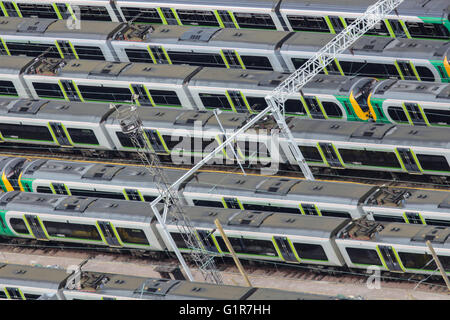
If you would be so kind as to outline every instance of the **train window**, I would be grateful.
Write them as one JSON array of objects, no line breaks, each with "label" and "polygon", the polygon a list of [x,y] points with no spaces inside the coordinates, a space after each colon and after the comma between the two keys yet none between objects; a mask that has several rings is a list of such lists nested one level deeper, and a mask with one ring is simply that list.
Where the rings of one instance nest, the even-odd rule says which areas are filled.
[{"label": "train window", "polygon": [[213,12],[211,11],[189,10],[176,10],[177,13],[180,20],[183,25],[208,26],[220,26]]},{"label": "train window", "polygon": [[403,122],[407,123],[408,121],[407,115],[402,107],[392,106],[388,106],[387,108],[389,116],[390,116],[393,121],[398,122]]},{"label": "train window", "polygon": [[329,33],[330,30],[324,18],[317,16],[292,16],[288,15],[287,18],[289,21],[291,26],[294,31],[308,31],[321,32],[325,32]]},{"label": "train window", "polygon": [[143,23],[162,23],[162,20],[160,16],[155,8],[145,8],[121,7],[120,9],[124,15],[126,21],[130,21],[133,20],[134,22]]},{"label": "train window", "polygon": [[36,190],[37,193],[44,193],[51,194],[53,193],[50,187],[40,186],[38,186]]},{"label": "train window", "polygon": [[103,191],[96,190],[96,191],[91,190],[75,189],[70,188],[70,191],[73,196],[79,196],[92,197],[105,198],[112,199],[125,200],[123,193],[122,193]]},{"label": "train window", "polygon": [[261,97],[252,97],[246,96],[246,99],[252,111],[263,111],[266,107],[267,109],[267,104],[265,98]]},{"label": "train window", "polygon": [[[4,291],[2,290],[0,290],[0,299],[7,299],[7,297]],[[0,9],[0,17],[2,12]]]},{"label": "train window", "polygon": [[226,96],[223,94],[215,94],[203,93],[199,93],[199,96],[205,108],[217,108],[227,110],[232,110],[230,103]]},{"label": "train window", "polygon": [[0,95],[16,96],[18,95],[14,85],[12,81],[6,81],[0,80]]},{"label": "train window", "polygon": [[9,221],[13,230],[17,233],[22,234],[29,234],[29,232],[25,223],[23,219],[19,218],[11,218]]},{"label": "train window", "polygon": [[17,5],[23,17],[34,17],[50,19],[58,19],[58,17],[55,11],[51,5],[28,4],[26,3],[22,4],[18,3],[17,4]]},{"label": "train window", "polygon": [[93,130],[87,129],[83,129],[67,128],[68,132],[72,140],[75,144],[81,144],[98,145],[99,143],[97,139]]},{"label": "train window", "polygon": [[381,260],[380,259],[376,250],[372,249],[367,249],[355,248],[347,247],[346,250],[349,256],[352,263],[356,264],[373,265],[382,266]]},{"label": "train window", "polygon": [[126,54],[130,62],[147,63],[153,63],[153,61],[150,56],[148,50],[134,49],[125,49]]},{"label": "train window", "polygon": [[48,127],[44,126],[24,125],[18,125],[6,124],[0,123],[0,131],[4,138],[15,139],[33,140],[40,141],[54,141],[49,131]]},{"label": "train window", "polygon": [[430,270],[436,270],[437,268],[432,256],[428,254],[423,253],[419,254],[420,253],[414,253],[400,252],[399,250],[398,254],[405,268],[409,269]]},{"label": "train window", "polygon": [[449,256],[445,256],[439,255],[438,257],[443,267],[447,272],[450,271],[450,258]]},{"label": "train window", "polygon": [[295,69],[299,69],[302,65],[308,61],[308,59],[298,58],[293,58],[291,59],[293,64],[295,68]]},{"label": "train window", "polygon": [[306,161],[317,162],[323,162],[323,160],[321,156],[319,151],[318,151],[317,147],[311,146],[300,146],[299,144],[299,148],[302,154]]},{"label": "train window", "polygon": [[45,227],[49,236],[54,237],[62,238],[85,239],[89,240],[102,241],[101,237],[96,226],[94,225],[83,224],[64,222],[46,221],[42,221]]},{"label": "train window", "polygon": [[424,170],[441,171],[445,171],[449,172],[450,171],[450,167],[446,158],[446,157],[438,155],[437,155],[416,154],[418,155],[416,155],[421,165],[421,166]]},{"label": "train window", "polygon": [[[105,21],[112,21],[110,16],[106,8],[107,7],[97,6],[77,6],[80,8],[80,14],[81,20]],[[77,7],[75,4],[71,7],[75,8]]]},{"label": "train window", "polygon": [[246,68],[246,69],[255,70],[262,70],[273,71],[273,69],[269,59],[267,57],[263,56],[252,56],[242,55],[240,56]]},{"label": "train window", "polygon": [[321,209],[320,211],[322,216],[336,217],[343,218],[351,218],[351,215],[347,212],[342,212],[327,210],[323,210]]},{"label": "train window", "polygon": [[139,229],[124,228],[120,227],[116,227],[116,229],[119,235],[121,240],[125,243],[133,244],[148,245],[149,245],[149,243],[145,234],[143,230]]},{"label": "train window", "polygon": [[154,196],[144,195],[143,198],[144,196],[144,201],[147,202],[151,202],[153,201],[158,197]]},{"label": "train window", "polygon": [[32,82],[32,84],[37,94],[40,98],[52,98],[65,99],[64,95],[59,85],[55,83],[46,83]]},{"label": "train window", "polygon": [[322,246],[322,245],[313,244],[301,243],[293,243],[295,249],[300,259],[328,261],[327,255],[326,254]]},{"label": "train window", "polygon": [[[278,255],[272,241],[268,240],[253,239],[249,239],[242,237],[235,237],[229,236],[228,238],[232,246],[236,253],[243,254],[247,254],[269,256],[276,256]],[[228,249],[225,244],[221,236],[216,236],[216,239],[222,251],[228,253]]]},{"label": "train window", "polygon": [[181,106],[181,103],[176,92],[175,91],[155,90],[149,90],[151,96],[156,105],[165,106]]},{"label": "train window", "polygon": [[306,114],[306,111],[301,101],[300,100],[288,99],[285,103],[285,112],[289,114],[304,115]]},{"label": "train window", "polygon": [[405,223],[405,221],[403,217],[393,216],[380,215],[374,214],[373,217],[375,221],[386,222],[392,222]]},{"label": "train window", "polygon": [[338,150],[344,162],[345,163],[355,165],[374,166],[379,167],[402,168],[395,153],[393,152],[362,150],[347,149],[339,148]]},{"label": "train window", "polygon": [[175,149],[173,148],[178,147],[177,149],[180,149],[182,145],[183,141],[182,143],[180,140],[181,137],[173,135],[162,135],[163,139],[166,144],[167,148],[170,150]]},{"label": "train window", "polygon": [[180,233],[176,232],[170,232],[170,234],[174,241],[176,245],[179,249],[183,249],[182,248],[186,249],[187,246],[184,240],[182,235]]},{"label": "train window", "polygon": [[46,52],[45,57],[56,58],[60,58],[61,56],[56,47],[56,45],[52,44],[28,43],[30,42],[11,42],[7,41],[6,44],[12,56],[23,55],[32,57],[36,57],[40,55],[44,52]]},{"label": "train window", "polygon": [[42,295],[36,294],[24,293],[24,296],[26,300],[36,300]]},{"label": "train window", "polygon": [[96,60],[105,60],[105,58],[102,51],[100,47],[88,46],[83,46],[75,45],[75,50],[79,58],[79,59]]},{"label": "train window", "polygon": [[168,52],[169,57],[173,64],[186,64],[198,66],[213,67],[225,67],[225,63],[223,59],[220,54],[208,53],[192,52],[172,51]]},{"label": "train window", "polygon": [[439,125],[450,125],[450,110],[430,109],[424,109],[424,112],[430,124]]},{"label": "train window", "polygon": [[450,227],[450,221],[446,220],[430,219],[425,219],[426,224],[428,225],[432,225],[441,226]]},{"label": "train window", "polygon": [[391,78],[389,77],[401,78],[394,64],[373,63],[359,62],[344,61],[340,60],[340,64],[343,71],[345,75],[350,76],[358,75],[365,76],[372,76],[382,78]]},{"label": "train window", "polygon": [[265,159],[266,157],[270,158],[270,153],[265,143],[253,141],[249,141],[248,140],[244,141],[239,141],[238,140],[237,145],[240,149],[246,158],[251,159],[264,157]]},{"label": "train window", "polygon": [[270,212],[275,212],[288,213],[299,214],[301,213],[299,209],[300,208],[293,208],[277,206],[272,206],[256,204],[243,203],[243,205],[244,209],[249,210],[265,211]]},{"label": "train window", "polygon": [[[374,27],[366,32],[367,35],[381,35],[388,36],[390,35],[386,25],[384,21],[379,21]],[[347,18],[345,19],[348,25],[354,22],[356,19],[351,18]]]},{"label": "train window", "polygon": [[82,95],[85,100],[115,102],[119,101],[124,102],[130,102],[132,98],[131,96],[131,92],[129,88],[110,87],[100,86],[96,86],[78,85],[78,88]]},{"label": "train window", "polygon": [[435,80],[434,74],[432,72],[428,67],[420,66],[415,66],[415,68],[419,76],[422,81],[427,81],[434,82]]},{"label": "train window", "polygon": [[122,132],[116,132],[116,135],[121,145],[126,148],[134,148],[134,146],[131,139],[125,134]]},{"label": "train window", "polygon": [[405,23],[410,34],[413,37],[423,38],[440,39],[448,40],[450,37],[450,33],[444,25],[442,24],[429,23],[411,22],[406,21]]},{"label": "train window", "polygon": [[212,207],[216,207],[223,208],[224,207],[222,202],[220,201],[202,200],[195,200],[194,198],[193,202],[195,206],[201,206]]},{"label": "train window", "polygon": [[342,118],[343,114],[337,103],[325,101],[321,101],[323,107],[328,117],[338,118]]},{"label": "train window", "polygon": [[235,12],[234,14],[235,18],[238,23],[240,28],[266,29],[276,29],[275,25],[270,15],[268,14],[245,13],[239,13]]}]

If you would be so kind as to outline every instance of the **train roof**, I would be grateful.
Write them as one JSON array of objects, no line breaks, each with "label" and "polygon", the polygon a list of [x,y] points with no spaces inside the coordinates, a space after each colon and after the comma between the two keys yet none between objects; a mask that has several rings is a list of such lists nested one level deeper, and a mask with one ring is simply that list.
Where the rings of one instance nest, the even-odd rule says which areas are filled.
[{"label": "train roof", "polygon": [[66,270],[51,268],[21,265],[11,264],[0,264],[0,284],[15,287],[20,286],[35,287],[56,290],[64,285],[65,281],[70,275]]},{"label": "train roof", "polygon": [[[302,10],[325,11],[350,12],[353,13],[364,13],[368,7],[374,4],[374,2],[370,0],[341,0],[337,2],[334,0],[314,0],[310,1],[288,0],[282,0],[281,6],[280,10]],[[435,0],[431,1],[425,0],[421,0],[417,1],[404,1],[397,9],[399,15],[426,16],[438,17],[439,18],[442,16],[443,10],[449,12],[450,8],[448,1],[444,0]]]},{"label": "train roof", "polygon": [[0,17],[0,33],[3,35],[10,35],[34,37],[61,38],[79,38],[87,40],[106,40],[110,38],[122,27],[123,23],[112,22],[94,21],[82,20],[82,28],[72,29],[68,29],[66,20],[45,19],[37,18],[22,18]]},{"label": "train roof", "polygon": [[414,94],[414,100],[417,101],[444,102],[448,102],[450,99],[450,84],[442,83],[423,82],[400,80],[385,80],[378,83],[374,89],[371,98],[393,99],[404,100],[408,94]]},{"label": "train roof", "polygon": [[13,75],[17,75],[21,73],[34,59],[35,58],[20,56],[9,56],[1,55],[0,64],[0,74],[4,75],[5,74]]},{"label": "train roof", "polygon": [[0,115],[5,116],[37,119],[44,120],[49,119],[57,121],[72,121],[93,123],[98,125],[105,115],[109,114],[111,110],[108,104],[82,103],[62,101],[44,100],[28,100],[22,99],[19,100],[0,102]]},{"label": "train roof", "polygon": [[280,0],[246,0],[240,1],[220,0],[214,1],[214,4],[212,5],[210,0],[194,0],[196,1],[188,0],[117,0],[117,5],[123,6],[133,4],[137,6],[144,4],[150,6],[148,7],[163,6],[167,7],[174,6],[181,7],[185,6],[187,10],[188,9],[194,7],[198,7],[204,10],[207,9],[214,9],[218,7],[225,7],[229,10],[237,9],[242,8],[248,8],[252,9],[256,8],[261,9],[274,9]]},{"label": "train roof", "polygon": [[297,292],[293,292],[274,289],[268,288],[259,288],[249,297],[245,300],[334,300],[338,299],[331,296],[316,294]]}]

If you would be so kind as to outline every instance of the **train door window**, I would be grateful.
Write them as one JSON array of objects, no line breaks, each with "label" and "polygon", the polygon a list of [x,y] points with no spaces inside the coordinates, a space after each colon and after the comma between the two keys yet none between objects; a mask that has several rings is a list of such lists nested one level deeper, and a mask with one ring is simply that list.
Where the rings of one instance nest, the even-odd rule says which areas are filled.
[{"label": "train door window", "polygon": [[243,203],[243,206],[245,210],[254,210],[258,211],[275,212],[286,213],[299,214],[300,210],[296,208],[283,207],[279,206],[272,206],[256,204]]},{"label": "train door window", "polygon": [[373,265],[382,266],[382,264],[377,252],[375,249],[370,249],[354,248],[348,247],[347,246],[346,251],[349,256],[352,263],[356,264]]},{"label": "train door window", "polygon": [[176,245],[179,249],[186,249],[187,247],[187,246],[182,235],[180,233],[176,232],[170,232],[170,234]]},{"label": "train door window", "polygon": [[139,23],[154,23],[161,24],[162,20],[158,12],[155,8],[145,8],[125,7],[121,7],[120,9],[125,17],[126,21],[131,21]]},{"label": "train door window", "polygon": [[72,81],[70,80],[61,80],[61,84],[66,94],[67,98],[71,101],[80,101],[80,98],[78,94]]},{"label": "train door window", "polygon": [[119,227],[116,227],[117,232],[122,242],[132,244],[149,245],[148,239],[147,238],[143,230],[139,229],[135,229]]},{"label": "train door window", "polygon": [[256,112],[263,111],[266,107],[267,109],[267,103],[264,97],[252,97],[246,96],[246,99],[252,111],[258,111]]},{"label": "train door window", "polygon": [[271,29],[275,31],[276,27],[270,15],[268,14],[245,13],[234,12],[234,16],[240,28],[264,29]]},{"label": "train door window", "polygon": [[240,209],[239,200],[238,202],[237,198],[229,198],[225,197],[223,199],[225,203],[227,208],[232,209]]},{"label": "train door window", "polygon": [[448,220],[429,219],[428,219],[425,219],[426,224],[429,225],[434,225],[439,226],[450,227],[450,221]]},{"label": "train door window", "polygon": [[414,22],[409,22],[405,22],[405,23],[409,32],[412,37],[424,38],[439,39],[448,40],[450,37],[450,33],[443,24],[426,23]]},{"label": "train door window", "polygon": [[328,117],[337,118],[342,118],[343,114],[342,111],[337,104],[333,102],[323,101],[322,100],[322,105]]},{"label": "train door window", "polygon": [[[80,10],[80,14],[81,20],[106,21],[112,21],[109,13],[106,7],[100,6],[79,6]],[[78,7],[76,6],[71,6],[74,7]]]},{"label": "train door window", "polygon": [[302,154],[306,161],[315,162],[323,162],[323,160],[317,148],[313,146],[300,146],[299,144],[299,148]]},{"label": "train door window", "polygon": [[427,67],[421,66],[415,66],[415,68],[421,80],[424,81],[434,82],[435,81],[435,77],[431,70]]},{"label": "train door window", "polygon": [[102,51],[100,47],[90,46],[83,46],[75,45],[75,49],[79,58],[79,59],[96,60],[100,60],[104,61],[106,59],[105,58]]},{"label": "train door window", "polygon": [[130,201],[141,201],[141,198],[139,194],[138,190],[134,189],[130,189],[126,188],[125,191],[126,195]]},{"label": "train door window", "polygon": [[351,215],[347,212],[342,212],[327,210],[321,210],[321,215],[324,216],[334,217],[343,218],[351,218]]},{"label": "train door window", "polygon": [[311,215],[318,216],[319,214],[319,213],[315,205],[309,204],[301,204],[301,207],[305,215]]},{"label": "train door window", "polygon": [[174,91],[154,90],[149,90],[151,97],[152,97],[155,104],[163,106],[181,106],[181,103],[176,92]]},{"label": "train door window", "polygon": [[262,70],[273,71],[272,65],[271,64],[269,58],[268,58],[264,56],[256,56],[242,55],[240,56],[246,68],[246,69],[255,70]]},{"label": "train door window", "polygon": [[407,219],[410,224],[423,224],[422,221],[420,214],[415,212],[405,212],[405,215]]},{"label": "train door window", "polygon": [[336,152],[337,152],[331,143],[319,143],[319,145],[328,163],[331,167],[342,167],[342,165],[338,156]]},{"label": "train door window", "polygon": [[49,236],[54,237],[63,238],[82,239],[100,241],[102,240],[97,228],[95,225],[81,224],[65,222],[43,221],[46,230]]},{"label": "train door window", "polygon": [[322,246],[322,245],[313,244],[301,243],[293,243],[295,249],[300,259],[313,260],[328,261],[327,255],[326,254]]},{"label": "train door window", "polygon": [[145,133],[154,151],[158,153],[166,153],[163,142],[160,137],[157,130],[153,130],[147,129],[146,128]]},{"label": "train door window", "polygon": [[153,61],[150,56],[148,50],[134,49],[125,49],[125,52],[130,62],[147,63],[153,63]]},{"label": "train door window", "polygon": [[347,149],[339,148],[339,152],[344,162],[348,164],[370,166],[384,167],[397,168],[402,168],[395,153],[393,152],[375,151],[367,150],[363,150]]},{"label": "train door window", "polygon": [[53,141],[53,138],[50,133],[48,127],[44,126],[24,125],[20,125],[4,124],[0,123],[0,131],[4,138],[17,139],[24,139],[40,141]]},{"label": "train door window", "polygon": [[[371,29],[366,32],[367,35],[378,35],[389,36],[389,32],[385,23],[383,20],[381,20]],[[354,22],[357,19],[347,18],[345,19],[348,25]]]},{"label": "train door window", "polygon": [[91,190],[75,189],[70,188],[70,191],[73,196],[81,196],[92,197],[105,198],[112,199],[125,200],[123,193],[113,192],[104,191],[100,191],[96,190],[96,191]]},{"label": "train door window", "polygon": [[448,272],[450,271],[450,258],[449,256],[445,256],[439,255],[438,257],[444,269]]},{"label": "train door window", "polygon": [[[116,132],[116,135],[119,141],[122,146],[122,147],[129,148],[134,148],[134,145],[132,141],[127,135],[122,132]],[[141,142],[143,142],[142,140]]]},{"label": "train door window", "polygon": [[300,115],[305,115],[306,113],[306,111],[301,101],[299,100],[292,99],[288,99],[285,103],[285,112],[289,114]]},{"label": "train door window", "polygon": [[34,294],[24,293],[24,296],[26,300],[36,300],[42,295]]},{"label": "train door window", "polygon": [[450,110],[446,110],[442,109],[443,110],[437,109],[424,109],[424,112],[426,116],[428,121],[430,124],[439,125],[450,125]]},{"label": "train door window", "polygon": [[7,288],[5,288],[8,293],[10,297],[10,299],[15,300],[23,300],[23,298],[21,294],[19,289],[17,288],[5,287]]},{"label": "train door window", "polygon": [[[236,253],[241,254],[247,254],[269,256],[278,256],[278,255],[272,241],[268,240],[253,239],[249,239],[241,237],[235,237],[229,236],[228,238],[232,246]],[[221,236],[215,236],[220,248],[224,252],[229,252]]]},{"label": "train door window", "polygon": [[374,214],[373,217],[375,221],[384,222],[392,222],[405,223],[405,221],[403,217],[399,216],[394,216],[380,215]]},{"label": "train door window", "polygon": [[235,28],[235,25],[231,17],[229,12],[226,10],[217,10],[218,14],[220,17],[225,28]]},{"label": "train door window", "polygon": [[230,90],[227,91],[227,92],[232,101],[234,108],[237,113],[245,113],[249,111],[247,107],[243,97],[240,91]]},{"label": "train door window", "polygon": [[405,80],[417,80],[417,78],[415,75],[411,65],[409,61],[397,61],[398,66]]},{"label": "train door window", "polygon": [[53,98],[64,99],[64,95],[59,85],[54,83],[46,83],[32,82],[32,84],[37,94],[40,98]]},{"label": "train door window", "polygon": [[[7,299],[7,297],[4,291],[2,290],[0,290],[0,299]],[[2,11],[0,9],[0,16],[3,16],[1,15]]]},{"label": "train door window", "polygon": [[73,142],[77,144],[78,144],[100,145],[97,139],[93,130],[89,129],[85,129],[67,128],[68,132]]},{"label": "train door window", "polygon": [[399,250],[398,254],[405,268],[409,269],[428,270],[436,270],[437,268],[432,256],[428,254],[422,253],[421,254],[417,253],[401,252]]},{"label": "train door window", "polygon": [[213,12],[211,11],[189,10],[176,10],[178,16],[180,20],[183,25],[206,26],[214,26],[219,27],[219,24]]},{"label": "train door window", "polygon": [[29,235],[29,231],[23,219],[21,218],[11,218],[9,221],[12,228],[16,233]]},{"label": "train door window", "polygon": [[344,29],[344,26],[341,20],[338,16],[329,16],[330,21],[336,33],[338,33]]},{"label": "train door window", "polygon": [[172,8],[161,8],[161,10],[163,13],[165,17],[166,21],[168,25],[178,25],[177,19],[176,18],[174,14],[171,9]]},{"label": "train door window", "polygon": [[439,155],[435,155],[417,154],[416,156],[423,170],[442,171],[446,172],[450,172],[450,167],[446,157]]},{"label": "train door window", "polygon": [[17,3],[17,5],[23,17],[35,17],[49,19],[58,19],[58,16],[57,16],[55,11],[51,5],[46,5],[32,4],[22,3],[24,4]]},{"label": "train door window", "polygon": [[44,193],[51,194],[53,193],[50,187],[40,186],[38,186],[36,190],[37,193]]},{"label": "train door window", "polygon": [[405,169],[409,172],[415,172],[420,173],[420,171],[412,153],[411,149],[405,148],[397,148],[398,153],[400,157],[403,162]]},{"label": "train door window", "polygon": [[0,80],[0,95],[16,96],[18,95],[14,85],[12,81],[6,81]]},{"label": "train door window", "polygon": [[118,102],[130,102],[132,98],[131,96],[131,92],[129,88],[110,87],[102,86],[96,86],[78,85],[78,89],[85,100],[95,101]]},{"label": "train door window", "polygon": [[217,108],[230,111],[232,110],[231,105],[229,101],[226,96],[227,95],[221,94],[220,94],[199,93],[199,96],[205,108],[209,108],[213,109]]},{"label": "train door window", "polygon": [[173,150],[174,148],[178,146],[180,150],[182,149],[181,145],[179,145],[180,143],[180,141],[182,145],[184,141],[185,140],[181,141],[181,137],[173,135],[162,135],[163,139],[166,145],[169,150]]},{"label": "train door window", "polygon": [[388,106],[387,108],[389,116],[390,116],[393,121],[401,123],[408,123],[408,119],[407,116],[402,107],[392,106]]},{"label": "train door window", "polygon": [[405,32],[401,24],[398,20],[389,19],[388,21],[396,37],[406,37]]},{"label": "train door window", "polygon": [[195,200],[194,198],[193,202],[195,206],[215,207],[223,208],[224,207],[222,202],[218,201],[204,200]]},{"label": "train door window", "polygon": [[294,31],[304,31],[325,32],[329,34],[330,30],[324,18],[319,16],[289,16],[288,14],[287,18]]},{"label": "train door window", "polygon": [[55,58],[59,58],[61,57],[55,45],[51,44],[45,44],[25,42],[13,42],[9,41],[5,43],[11,55],[14,56],[19,55],[23,55],[32,57],[36,57],[40,55],[45,52],[45,57]]},{"label": "train door window", "polygon": [[14,6],[12,2],[3,1],[3,4],[4,8],[8,14],[9,17],[18,17],[18,13]]},{"label": "train door window", "polygon": [[300,58],[292,58],[291,60],[295,68],[295,69],[299,69],[302,65],[308,61],[308,59]]},{"label": "train door window", "polygon": [[175,64],[187,64],[196,66],[213,67],[221,67],[225,68],[225,63],[223,59],[220,54],[209,53],[193,52],[169,51],[168,54],[172,63]]},{"label": "train door window", "polygon": [[144,201],[147,202],[151,202],[153,201],[158,197],[154,196],[144,195],[143,198],[144,196]]},{"label": "train door window", "polygon": [[304,96],[304,101],[305,101],[310,113],[312,118],[315,119],[323,119],[325,118],[323,113],[321,109],[318,101],[316,97],[314,96]]},{"label": "train door window", "polygon": [[340,60],[340,65],[345,75],[352,76],[356,75],[365,76],[373,76],[381,78],[391,78],[389,77],[399,78],[400,76],[397,69],[394,64],[371,63],[361,62],[344,61]]}]

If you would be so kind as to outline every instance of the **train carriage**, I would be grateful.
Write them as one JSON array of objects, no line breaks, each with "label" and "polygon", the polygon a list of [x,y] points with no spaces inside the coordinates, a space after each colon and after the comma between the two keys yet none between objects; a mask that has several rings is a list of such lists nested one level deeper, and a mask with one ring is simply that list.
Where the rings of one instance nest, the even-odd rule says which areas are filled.
[{"label": "train carriage", "polygon": [[0,63],[0,97],[13,97],[28,98],[30,97],[26,87],[22,82],[21,75],[29,64],[33,62],[32,58],[22,57],[17,57],[1,56]]}]

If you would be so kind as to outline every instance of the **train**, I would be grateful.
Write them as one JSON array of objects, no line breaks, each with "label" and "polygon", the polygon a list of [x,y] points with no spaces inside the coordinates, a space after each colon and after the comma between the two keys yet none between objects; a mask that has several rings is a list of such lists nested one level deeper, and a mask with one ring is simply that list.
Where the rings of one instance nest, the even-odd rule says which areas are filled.
[{"label": "train", "polygon": [[[218,209],[257,210],[263,212],[281,212],[300,216],[305,215],[354,219],[364,218],[376,222],[390,222],[450,227],[450,193],[444,191],[388,186],[378,186],[355,183],[324,181],[308,181],[295,178],[249,174],[245,177],[235,173],[211,171],[197,173],[185,181],[177,190],[189,206],[208,207]],[[116,200],[125,200],[132,204],[142,205],[155,200],[160,193],[153,177],[144,167],[120,165],[111,163],[79,162],[60,160],[40,159],[28,160],[18,157],[2,157],[0,161],[1,175],[0,188],[6,192],[24,192],[44,194],[53,194],[80,197],[93,197]],[[184,175],[185,170],[163,169],[169,183],[173,183]]]},{"label": "train", "polygon": [[[0,55],[25,55],[35,57],[42,55],[53,58],[100,60],[120,62],[136,62],[156,64],[185,64],[198,66],[234,69],[275,71],[292,73],[302,65],[333,38],[333,34],[313,34],[306,32],[299,32],[260,30],[239,30],[188,26],[144,25],[132,25],[117,22],[85,21],[80,29],[69,29],[65,21],[46,19],[24,19],[0,17]],[[433,82],[450,82],[450,38],[441,42],[426,40],[363,36],[335,59],[331,64],[324,69],[323,73],[334,75],[361,76]]]},{"label": "train", "polygon": [[[277,86],[288,77],[290,73],[256,70],[227,69],[182,65],[170,65],[139,63],[108,62],[91,60],[67,60],[59,58],[38,58],[11,56],[5,56],[0,61],[0,93],[2,97],[33,99],[49,99],[63,101],[106,103],[136,104],[145,107],[167,107],[194,110],[209,110],[218,109],[229,112],[240,113],[256,113],[268,107],[265,98]],[[319,74],[302,88],[301,92],[290,94],[285,103],[285,115],[322,119],[388,123],[434,126],[448,126],[450,122],[450,112],[448,107],[450,99],[450,84],[388,79],[380,81],[371,77],[354,77]],[[134,96],[139,97],[133,102]]]},{"label": "train", "polygon": [[[10,1],[2,0],[0,4],[0,16],[24,18],[31,17],[79,21],[105,21],[150,24],[217,27],[239,29],[257,29],[285,31],[303,31],[317,33],[334,34],[338,33],[364,13],[375,1],[348,1],[337,4],[332,1],[265,0],[227,1],[223,0],[211,2],[206,0],[165,0],[164,2],[152,0],[20,0]],[[447,41],[450,36],[450,7],[447,0],[436,0],[430,1],[422,0],[420,1],[405,1],[392,13],[368,32],[371,35],[396,38],[423,38]]]},{"label": "train", "polygon": [[288,291],[275,289],[254,287],[253,288],[230,285],[221,285],[173,279],[159,278],[150,278],[120,274],[79,270],[65,270],[60,268],[0,263],[0,300],[159,300],[233,300],[237,301],[258,300],[332,300],[347,299],[343,297],[333,296]]},{"label": "train", "polygon": [[[371,221],[364,217],[356,219],[264,211],[256,209],[243,210],[239,209],[195,206],[183,206],[183,214],[188,217],[203,247],[210,255],[219,258],[231,255],[214,221],[218,219],[237,256],[246,260],[314,266],[335,270],[342,268],[351,269],[366,269],[370,266],[376,266],[380,271],[404,273],[433,274],[437,269],[425,241],[430,240],[446,272],[450,272],[450,228],[444,226]],[[47,194],[12,191],[0,195],[0,235],[7,238],[18,238],[78,244],[134,251],[174,252],[165,232],[147,203],[140,201],[130,201],[77,196]],[[188,253],[193,249],[186,246],[177,219],[168,214],[165,226],[181,252]],[[420,192],[412,195],[411,202],[424,200]],[[306,191],[319,190],[320,183],[312,183]],[[304,211],[314,211],[314,205],[300,204]],[[338,198],[339,194],[332,196],[342,202],[348,202],[350,195],[346,199]],[[252,192],[266,193],[262,187]],[[330,185],[321,189],[331,191]],[[161,214],[165,209],[160,205]]]},{"label": "train", "polygon": [[[298,146],[309,166],[320,171],[331,170],[337,174],[352,172],[364,175],[385,174],[431,179],[436,183],[447,183],[450,175],[450,148],[447,127],[412,126],[399,124],[309,119],[287,116],[286,121]],[[5,99],[0,104],[0,145],[7,149],[14,147],[33,151],[37,149],[58,151],[59,154],[91,157],[137,159],[136,148],[128,136],[123,133],[117,114],[128,105],[118,105],[114,108],[107,104],[64,102],[49,100],[13,100]],[[243,113],[223,113],[216,115],[211,111],[200,111],[165,108],[138,108],[137,113],[142,123],[146,143],[164,162],[191,165],[210,153],[224,141],[225,135],[237,130],[250,121],[254,115]],[[277,133],[276,121],[268,116],[250,129],[238,136],[232,146],[239,160],[252,167],[274,173],[280,170],[298,170],[298,165],[291,152],[285,138]],[[237,160],[229,146],[215,155],[210,164],[235,166]]]}]

